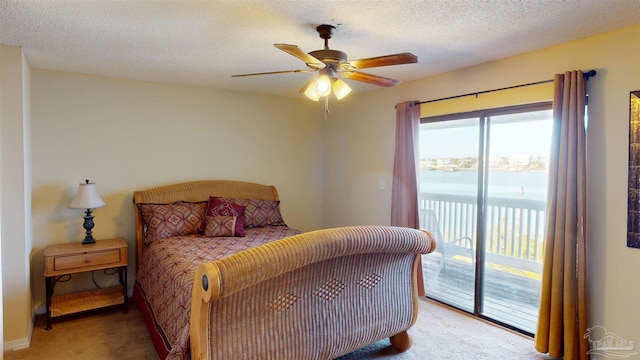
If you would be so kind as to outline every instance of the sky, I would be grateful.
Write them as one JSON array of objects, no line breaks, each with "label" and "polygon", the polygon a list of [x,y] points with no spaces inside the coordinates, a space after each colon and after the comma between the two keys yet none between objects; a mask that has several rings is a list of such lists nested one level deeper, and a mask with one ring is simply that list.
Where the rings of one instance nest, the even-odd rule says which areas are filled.
[{"label": "sky", "polygon": [[[552,123],[551,118],[544,120],[509,123],[502,123],[491,125],[490,132],[491,141],[490,150],[490,157],[494,159],[520,153],[530,154],[535,158],[539,156],[548,157],[550,152]],[[447,158],[478,157],[479,130],[477,119],[474,126],[444,128],[440,125],[433,129],[429,129],[430,124],[422,124],[420,134],[420,158]]]}]

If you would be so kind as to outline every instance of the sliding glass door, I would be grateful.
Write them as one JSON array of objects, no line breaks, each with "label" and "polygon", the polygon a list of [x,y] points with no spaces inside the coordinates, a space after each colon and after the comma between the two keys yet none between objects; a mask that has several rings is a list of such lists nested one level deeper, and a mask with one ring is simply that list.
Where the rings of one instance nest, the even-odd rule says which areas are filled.
[{"label": "sliding glass door", "polygon": [[423,256],[426,296],[530,334],[535,331],[541,277],[548,160],[550,149],[552,116],[549,103],[425,119],[421,125],[420,140],[420,204],[421,226],[434,234],[439,242],[435,253]]},{"label": "sliding glass door", "polygon": [[475,266],[475,253],[476,243],[478,180],[478,158],[480,124],[477,118],[465,118],[447,121],[421,124],[420,135],[421,160],[420,165],[420,216],[421,228],[427,229],[437,238],[437,251],[425,258],[425,288],[428,296],[470,312],[474,312],[476,275]]}]

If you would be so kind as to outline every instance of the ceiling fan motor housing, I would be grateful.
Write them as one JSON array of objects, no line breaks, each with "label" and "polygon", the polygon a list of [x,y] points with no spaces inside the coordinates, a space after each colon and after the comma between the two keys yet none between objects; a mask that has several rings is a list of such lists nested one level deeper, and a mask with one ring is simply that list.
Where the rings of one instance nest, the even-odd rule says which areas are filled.
[{"label": "ceiling fan motor housing", "polygon": [[347,54],[341,51],[329,49],[324,49],[322,50],[316,50],[308,53],[312,56],[319,60],[328,65],[332,64],[336,65],[342,62],[347,61]]},{"label": "ceiling fan motor housing", "polygon": [[320,37],[325,41],[325,45],[323,50],[317,50],[307,53],[310,55],[323,62],[328,66],[335,68],[341,63],[347,61],[347,54],[341,51],[329,49],[328,42],[332,37],[336,28],[335,26],[326,24],[320,24],[316,29]]}]

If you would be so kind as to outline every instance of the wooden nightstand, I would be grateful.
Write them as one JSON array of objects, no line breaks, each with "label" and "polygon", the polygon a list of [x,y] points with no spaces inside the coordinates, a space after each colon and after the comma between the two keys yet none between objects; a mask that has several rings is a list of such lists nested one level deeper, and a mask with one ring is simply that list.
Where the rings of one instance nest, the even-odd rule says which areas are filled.
[{"label": "wooden nightstand", "polygon": [[[51,318],[55,317],[114,305],[123,304],[124,311],[128,312],[127,301],[127,244],[123,238],[98,240],[93,244],[69,243],[48,246],[44,252],[46,293],[47,321],[46,330],[51,329]],[[105,269],[114,269],[119,276],[120,285],[112,287],[61,295],[53,295],[55,284],[59,281],[67,281],[71,278],[71,274]]]}]

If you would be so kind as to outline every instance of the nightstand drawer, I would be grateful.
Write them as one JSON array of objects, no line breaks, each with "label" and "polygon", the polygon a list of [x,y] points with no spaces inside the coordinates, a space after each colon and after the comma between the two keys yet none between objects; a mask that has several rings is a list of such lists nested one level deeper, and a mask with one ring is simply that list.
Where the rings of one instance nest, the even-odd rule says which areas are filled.
[{"label": "nightstand drawer", "polygon": [[113,263],[115,266],[121,262],[119,250],[115,249],[115,250],[104,251],[102,252],[82,254],[57,257],[54,260],[54,271],[59,271],[73,269],[78,269],[84,267],[91,267],[101,265],[107,265]]}]

